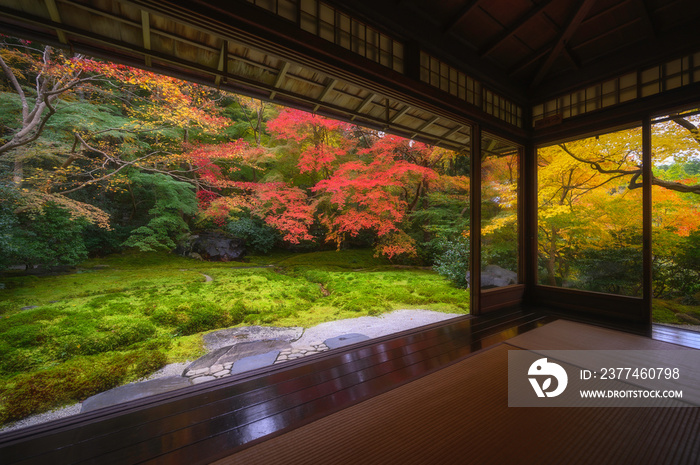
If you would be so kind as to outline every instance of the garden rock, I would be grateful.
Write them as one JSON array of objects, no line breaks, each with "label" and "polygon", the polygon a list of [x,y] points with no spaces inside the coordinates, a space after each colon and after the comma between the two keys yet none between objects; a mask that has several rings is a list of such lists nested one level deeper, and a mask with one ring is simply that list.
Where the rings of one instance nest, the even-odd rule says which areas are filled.
[{"label": "garden rock", "polygon": [[235,362],[230,370],[231,374],[237,374],[256,369],[272,365],[276,360],[280,353],[280,350],[274,350],[265,353],[253,355],[242,358]]},{"label": "garden rock", "polygon": [[132,383],[109,390],[95,395],[85,400],[82,404],[81,413],[92,411],[101,408],[154,395],[179,389],[191,385],[190,380],[179,376],[167,376],[169,377],[160,378],[147,381]]},{"label": "garden rock", "polygon": [[324,340],[326,346],[330,349],[334,349],[371,339],[367,336],[362,334],[356,333],[349,333]]},{"label": "garden rock", "polygon": [[192,235],[178,245],[175,252],[184,256],[211,261],[226,261],[243,260],[246,253],[245,240],[230,236],[222,232],[204,232]]},{"label": "garden rock", "polygon": [[[503,287],[512,284],[517,284],[517,273],[503,268],[496,265],[486,265],[481,273],[481,287],[484,288]],[[466,272],[466,278],[468,284],[470,280],[470,272]]]}]

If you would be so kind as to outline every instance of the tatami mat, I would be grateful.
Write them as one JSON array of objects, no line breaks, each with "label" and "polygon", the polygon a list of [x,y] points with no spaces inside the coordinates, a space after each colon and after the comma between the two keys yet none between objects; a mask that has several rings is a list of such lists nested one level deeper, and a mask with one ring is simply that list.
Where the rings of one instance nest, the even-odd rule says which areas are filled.
[{"label": "tatami mat", "polygon": [[[262,442],[216,463],[221,464],[347,464],[433,464],[437,463],[514,464],[618,464],[694,464],[700,462],[700,408],[515,408],[507,406],[507,353],[518,348],[508,344],[500,344],[437,372],[287,433]],[[614,348],[661,349],[660,343],[644,338],[577,323],[555,322],[512,339],[513,344],[543,349]]]}]

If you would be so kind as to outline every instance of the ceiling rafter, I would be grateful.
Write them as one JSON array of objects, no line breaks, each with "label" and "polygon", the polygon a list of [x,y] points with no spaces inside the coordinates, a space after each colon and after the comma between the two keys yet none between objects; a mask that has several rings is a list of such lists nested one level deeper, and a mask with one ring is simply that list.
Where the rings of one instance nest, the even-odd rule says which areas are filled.
[{"label": "ceiling rafter", "polygon": [[538,4],[537,4],[535,8],[529,11],[518,19],[501,34],[489,44],[482,49],[478,54],[482,57],[486,56],[498,47],[502,43],[513,35],[523,26],[533,18],[541,13],[553,0],[544,0]]},{"label": "ceiling rafter", "polygon": [[442,29],[443,34],[447,34],[475,7],[482,1],[480,0],[470,0],[460,7],[460,9],[453,15],[452,19],[445,24]]},{"label": "ceiling rafter", "polygon": [[[62,23],[61,19],[55,0],[45,0],[45,4],[49,13],[51,20],[57,23]],[[56,28],[56,33],[58,38],[60,42],[64,44],[68,44],[68,41],[64,31]]]},{"label": "ceiling rafter", "polygon": [[[272,87],[277,90],[281,85],[287,72],[288,72],[290,66],[290,62],[283,62],[283,63],[277,75]],[[274,100],[277,93],[275,90],[270,93],[270,100]]]},{"label": "ceiling rafter", "polygon": [[[355,108],[354,113],[356,114],[360,114],[364,112],[365,108],[370,104],[377,95],[376,93],[371,93]],[[356,117],[354,114],[351,118],[351,120],[355,121]]]},{"label": "ceiling rafter", "polygon": [[228,49],[228,41],[223,39],[219,57],[217,69],[223,74],[215,76],[215,85],[218,86],[221,84],[222,80],[226,80],[227,71]]},{"label": "ceiling rafter", "polygon": [[579,70],[581,67],[581,63],[577,56],[574,53],[568,46],[565,46],[562,50],[562,54],[565,58],[569,59],[568,60],[574,68],[574,69]]},{"label": "ceiling rafter", "polygon": [[533,80],[530,86],[532,88],[536,87],[543,79],[551,68],[555,61],[561,54],[568,41],[574,34],[577,31],[578,27],[583,21],[593,5],[598,0],[581,0],[578,5],[574,13],[564,27],[556,40],[553,48],[544,63],[538,71]]},{"label": "ceiling rafter", "polygon": [[387,121],[391,124],[392,124],[407,113],[410,109],[410,105],[406,105],[400,110],[392,117]]},{"label": "ceiling rafter", "polygon": [[[145,50],[151,50],[151,43],[150,20],[150,16],[148,12],[144,10],[141,10],[142,29],[143,41],[143,45]],[[144,60],[146,67],[151,67],[152,65],[151,57],[148,55],[146,55]]]},{"label": "ceiling rafter", "polygon": [[464,126],[463,125],[459,125],[449,130],[441,136],[443,137],[441,138],[445,138],[445,139],[450,137],[462,129],[463,129]]},{"label": "ceiling rafter", "polygon": [[[329,81],[319,96],[318,99],[319,102],[323,102],[324,100],[333,89],[339,81],[336,79],[330,79]],[[316,105],[315,106],[312,112],[316,113],[321,106],[321,103],[320,103]]]},{"label": "ceiling rafter", "polygon": [[440,118],[438,116],[434,116],[431,118],[416,129],[417,132],[412,135],[411,137],[412,139],[418,136],[419,133],[425,130],[433,124],[437,122]]}]

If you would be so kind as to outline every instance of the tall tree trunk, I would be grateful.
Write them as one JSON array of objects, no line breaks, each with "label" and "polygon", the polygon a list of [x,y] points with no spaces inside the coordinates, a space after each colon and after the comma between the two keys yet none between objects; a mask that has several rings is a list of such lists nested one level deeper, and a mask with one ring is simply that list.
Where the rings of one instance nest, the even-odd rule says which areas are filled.
[{"label": "tall tree trunk", "polygon": [[548,285],[556,286],[555,268],[556,262],[556,243],[557,231],[555,227],[551,227],[550,244],[549,248],[547,252],[548,256],[546,264],[547,270],[547,275]]}]

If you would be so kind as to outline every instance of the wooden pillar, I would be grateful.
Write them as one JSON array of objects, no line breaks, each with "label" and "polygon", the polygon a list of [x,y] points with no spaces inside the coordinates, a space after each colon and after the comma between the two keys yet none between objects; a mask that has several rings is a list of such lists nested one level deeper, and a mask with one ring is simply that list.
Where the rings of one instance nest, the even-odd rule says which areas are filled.
[{"label": "wooden pillar", "polygon": [[538,208],[537,195],[537,150],[532,142],[528,141],[523,150],[521,177],[521,194],[519,200],[521,204],[519,222],[522,241],[522,250],[521,255],[523,262],[520,267],[521,273],[521,282],[526,286],[523,298],[525,304],[534,304],[535,288],[537,281],[537,212]]},{"label": "wooden pillar", "polygon": [[479,124],[472,125],[472,149],[470,163],[471,170],[470,209],[470,278],[469,282],[470,294],[470,313],[478,316],[481,312],[480,302],[481,274],[481,199],[481,129]]},{"label": "wooden pillar", "polygon": [[642,296],[643,308],[642,320],[651,323],[652,315],[652,298],[653,294],[652,269],[652,188],[651,180],[652,176],[652,148],[651,125],[651,118],[647,116],[644,119],[642,125],[642,142],[643,146],[642,159],[643,213],[643,273],[642,277],[643,281],[643,292]]}]

